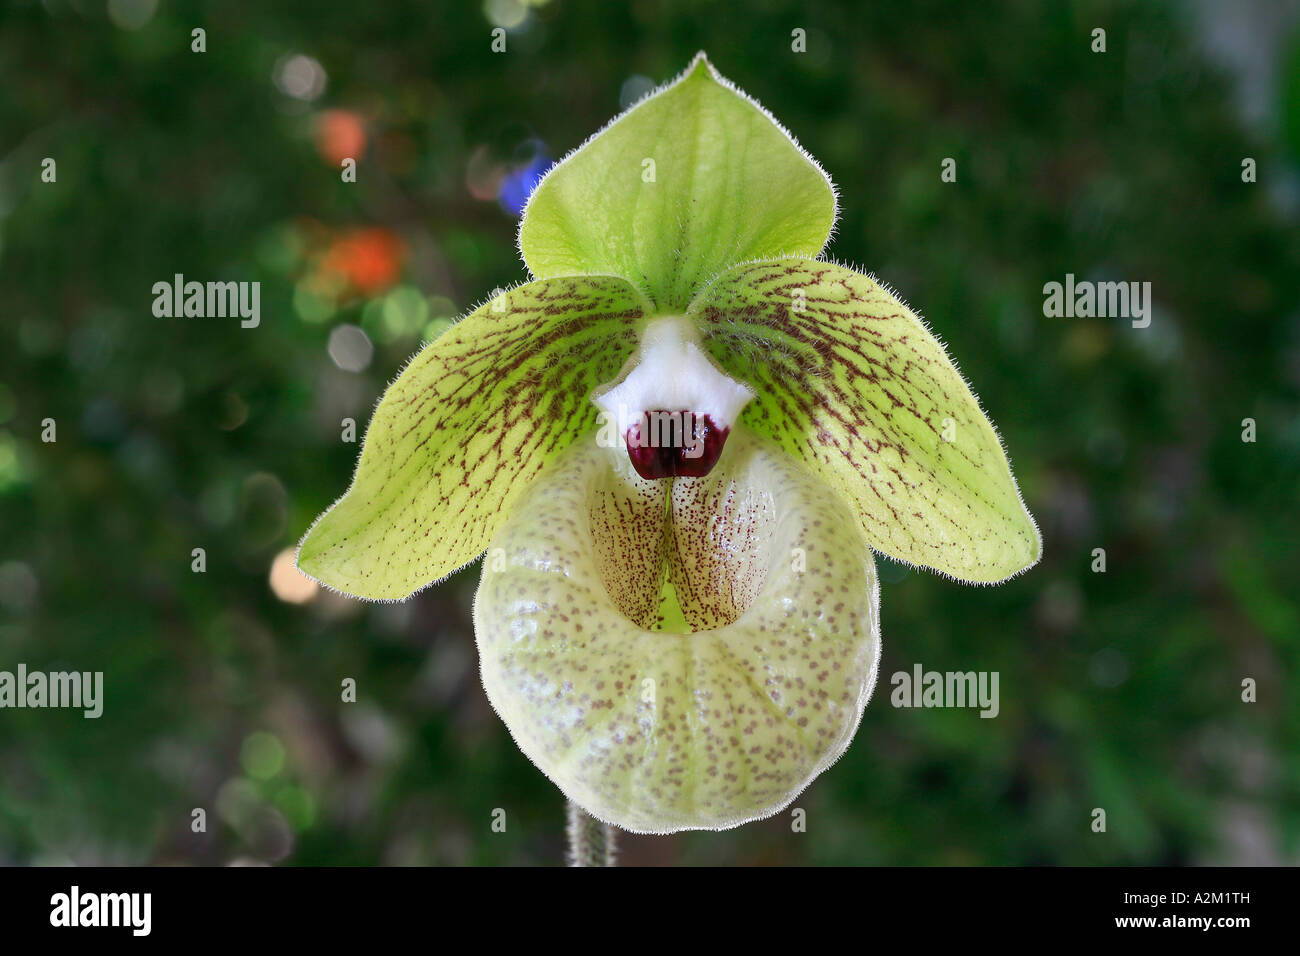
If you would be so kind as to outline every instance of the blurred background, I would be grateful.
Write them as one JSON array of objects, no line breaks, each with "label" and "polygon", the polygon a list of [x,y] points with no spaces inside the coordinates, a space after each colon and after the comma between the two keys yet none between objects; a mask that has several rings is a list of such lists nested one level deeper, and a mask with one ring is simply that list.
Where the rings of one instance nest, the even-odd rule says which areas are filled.
[{"label": "blurred background", "polygon": [[[544,168],[705,48],[720,71],[766,105],[823,164],[841,189],[844,215],[829,254],[872,271],[929,319],[998,425],[1046,544],[1043,564],[1000,588],[973,588],[883,562],[881,682],[848,754],[799,798],[808,832],[792,833],[789,814],[729,832],[623,838],[624,862],[654,864],[1176,864],[1300,862],[1300,706],[1293,688],[1300,654],[1300,11],[1295,3],[809,3],[751,0],[742,15],[722,3],[581,0],[389,3],[139,0],[5,0],[0,13],[0,669],[104,671],[103,717],[65,710],[0,710],[0,863],[560,864],[563,854],[563,798],[518,751],[479,686],[469,610],[477,566],[403,604],[369,605],[322,592],[292,569],[293,548],[313,518],[347,488],[360,445],[341,440],[345,417],[363,431],[376,400],[410,354],[494,289],[526,277],[514,245],[519,207]],[[1002,713],[891,708],[889,675],[913,668],[999,671]],[[1044,318],[1042,286],[1065,278],[1151,281],[1156,309],[1147,330],[1116,319]],[[261,282],[261,321],[155,318],[152,285],[173,277]],[[340,182],[342,158],[358,158],[356,183]],[[957,159],[958,183],[940,182],[943,158]],[[492,28],[506,30],[507,53],[490,52]],[[339,702],[345,677],[357,681],[357,703]],[[1091,831],[1094,807],[1107,810],[1107,833]],[[57,182],[41,182],[43,158],[56,159]],[[1092,573],[1093,548],[1106,549],[1107,572]],[[1091,52],[1094,28],[1107,30],[1106,53]],[[193,809],[206,809],[206,833],[191,831]],[[1242,702],[1242,679],[1257,682],[1257,702]],[[1257,183],[1242,182],[1245,157],[1257,161]],[[1257,441],[1242,442],[1243,418],[1256,420]],[[57,422],[57,442],[40,439],[45,418]]]}]

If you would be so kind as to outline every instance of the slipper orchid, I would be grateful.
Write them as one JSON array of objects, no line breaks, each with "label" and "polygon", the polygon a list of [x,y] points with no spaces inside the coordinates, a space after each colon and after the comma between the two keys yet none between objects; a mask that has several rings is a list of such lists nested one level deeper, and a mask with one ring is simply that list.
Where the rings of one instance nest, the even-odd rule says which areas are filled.
[{"label": "slipper orchid", "polygon": [[836,193],[826,174],[762,108],[721,78],[701,54],[678,79],[642,100],[551,170],[529,199],[519,231],[520,252],[534,279],[492,298],[423,349],[391,384],[375,411],[350,490],[313,525],[300,546],[298,567],[325,585],[369,600],[402,599],[487,552],[473,611],[484,689],[522,750],[571,800],[599,819],[639,833],[730,827],[779,811],[846,750],[870,696],[880,656],[877,580],[872,550],[970,582],[997,583],[1035,564],[1042,546],[995,431],[942,347],[912,310],[870,277],[820,258],[836,219]]}]

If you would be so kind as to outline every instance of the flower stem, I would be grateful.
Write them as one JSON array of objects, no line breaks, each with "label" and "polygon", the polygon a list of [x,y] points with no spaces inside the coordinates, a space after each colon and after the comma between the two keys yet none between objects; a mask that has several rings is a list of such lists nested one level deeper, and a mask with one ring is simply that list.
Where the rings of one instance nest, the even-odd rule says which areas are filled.
[{"label": "flower stem", "polygon": [[599,866],[615,866],[615,837],[613,828],[589,815],[575,803],[567,802],[567,829],[569,848],[569,865],[576,867]]}]

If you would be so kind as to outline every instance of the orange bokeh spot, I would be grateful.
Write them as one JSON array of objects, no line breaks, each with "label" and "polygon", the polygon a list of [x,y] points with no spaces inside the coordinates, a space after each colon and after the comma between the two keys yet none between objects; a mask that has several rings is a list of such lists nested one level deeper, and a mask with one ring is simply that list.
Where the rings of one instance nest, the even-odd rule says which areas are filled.
[{"label": "orange bokeh spot", "polygon": [[316,145],[319,153],[326,161],[335,166],[340,166],[345,158],[353,158],[359,162],[366,147],[367,138],[364,123],[358,114],[345,110],[334,109],[321,112],[317,118],[316,133]]},{"label": "orange bokeh spot", "polygon": [[345,280],[351,291],[366,296],[373,296],[394,284],[400,276],[405,256],[405,245],[398,235],[380,226],[353,230],[342,235],[332,242],[321,263],[321,272]]}]

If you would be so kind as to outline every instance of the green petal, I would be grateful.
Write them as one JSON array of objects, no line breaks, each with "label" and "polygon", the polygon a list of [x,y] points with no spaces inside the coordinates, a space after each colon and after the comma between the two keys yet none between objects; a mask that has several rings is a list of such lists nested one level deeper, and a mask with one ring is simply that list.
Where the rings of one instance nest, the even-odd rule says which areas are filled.
[{"label": "green petal", "polygon": [[1037,563],[1042,540],[1022,501],[997,434],[944,349],[916,315],[874,280],[838,265],[802,258],[741,264],[720,277],[690,306],[709,352],[731,374],[747,382],[757,392],[740,421],[803,460],[853,504],[871,546],[904,562],[925,566],[969,582],[994,583]]},{"label": "green petal", "polygon": [[836,212],[834,189],[824,172],[763,109],[720,77],[701,53],[680,78],[626,112],[555,167],[535,190],[525,211],[519,234],[520,250],[530,270],[539,278],[596,271],[627,277],[651,299],[659,312],[682,311],[700,284],[734,263],[761,257],[819,253],[833,228]]},{"label": "green petal", "polygon": [[298,568],[327,586],[368,599],[399,599],[455,570],[481,553],[529,481],[579,435],[597,426],[597,411],[586,398],[591,389],[612,377],[635,348],[644,302],[626,282],[615,277],[589,276],[536,281],[500,294],[450,329],[419,353],[387,390],[372,419],[351,488],[310,530],[299,548]]},{"label": "green petal", "polygon": [[[523,752],[572,800],[599,819],[639,833],[725,828],[770,815],[783,808],[848,748],[874,684],[879,657],[878,590],[871,551],[845,503],[793,459],[762,445],[738,428],[709,478],[651,482],[638,479],[620,449],[603,449],[584,438],[538,478],[493,543],[475,600],[475,629],[485,690]],[[671,484],[674,524],[690,524],[665,537],[700,581],[681,606],[710,629],[681,634],[653,628],[647,610],[666,573],[652,559]]]}]

